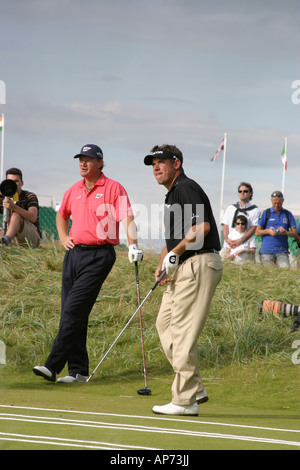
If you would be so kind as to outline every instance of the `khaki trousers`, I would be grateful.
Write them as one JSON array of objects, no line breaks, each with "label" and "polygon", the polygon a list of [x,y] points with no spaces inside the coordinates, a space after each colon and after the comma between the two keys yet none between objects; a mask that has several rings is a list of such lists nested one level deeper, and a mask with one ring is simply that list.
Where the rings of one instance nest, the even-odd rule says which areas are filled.
[{"label": "khaki trousers", "polygon": [[[11,245],[18,246],[22,245],[24,246],[28,246],[28,244],[34,248],[38,247],[40,243],[40,237],[37,229],[35,225],[27,220],[25,218],[24,220],[24,224],[22,232],[14,237],[13,238],[11,242]],[[2,238],[4,235],[4,231],[1,227],[0,230],[0,237]]]},{"label": "khaki trousers", "polygon": [[171,364],[175,373],[175,378],[172,385],[172,404],[186,406],[196,402],[196,394],[204,389],[198,365],[198,356],[197,339],[205,324],[216,288],[222,276],[223,265],[219,253],[204,253],[190,258],[181,264],[177,269],[174,276],[174,281],[170,283],[164,294],[158,315],[156,325],[162,346],[167,358]]}]

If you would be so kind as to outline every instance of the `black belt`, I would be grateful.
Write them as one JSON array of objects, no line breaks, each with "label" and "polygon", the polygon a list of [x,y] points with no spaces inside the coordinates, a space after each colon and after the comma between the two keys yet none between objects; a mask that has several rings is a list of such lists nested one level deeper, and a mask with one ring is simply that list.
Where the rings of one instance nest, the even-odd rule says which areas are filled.
[{"label": "black belt", "polygon": [[180,263],[181,263],[193,256],[198,255],[209,253],[219,253],[218,250],[217,250],[213,248],[207,248],[209,249],[197,250],[187,250],[184,254],[180,256]]},{"label": "black belt", "polygon": [[113,245],[109,244],[99,245],[91,245],[80,244],[76,245],[76,248],[79,248],[81,250],[91,250],[107,248],[113,248]]}]

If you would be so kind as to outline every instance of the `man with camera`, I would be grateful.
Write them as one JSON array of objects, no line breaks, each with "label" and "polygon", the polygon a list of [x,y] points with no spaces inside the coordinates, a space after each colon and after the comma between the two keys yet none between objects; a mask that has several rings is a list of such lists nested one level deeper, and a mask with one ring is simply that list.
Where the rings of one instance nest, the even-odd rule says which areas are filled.
[{"label": "man with camera", "polygon": [[[33,247],[38,247],[40,243],[41,235],[39,227],[39,205],[37,196],[33,193],[22,189],[23,185],[23,178],[22,171],[16,168],[12,168],[6,171],[6,181],[2,182],[1,186],[0,201],[0,205],[3,206],[3,216],[5,212],[9,214],[7,227],[3,228],[0,232],[0,241],[1,245],[7,245],[11,244],[18,245],[30,245]],[[16,193],[10,197],[7,196],[3,188],[7,187],[10,181],[14,182],[16,186]]]},{"label": "man with camera", "polygon": [[271,199],[272,207],[265,210],[258,221],[256,231],[256,236],[262,236],[262,246],[260,252],[260,259],[262,264],[265,265],[275,264],[279,267],[290,268],[289,258],[288,237],[291,237],[299,241],[299,237],[297,232],[295,218],[291,212],[283,208],[284,197],[281,191],[274,191],[271,195]]}]

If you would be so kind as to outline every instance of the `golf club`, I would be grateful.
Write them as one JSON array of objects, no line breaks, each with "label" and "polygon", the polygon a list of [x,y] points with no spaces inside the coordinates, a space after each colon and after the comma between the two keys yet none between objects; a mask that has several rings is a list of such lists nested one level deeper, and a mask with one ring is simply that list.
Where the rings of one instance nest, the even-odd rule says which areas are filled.
[{"label": "golf club", "polygon": [[88,378],[80,374],[76,374],[76,380],[79,382],[88,383],[90,380],[98,369],[113,347],[119,339],[125,330],[131,322],[142,306],[161,281],[166,274],[166,273],[165,269],[160,276],[139,306],[133,314],[125,326],[116,338],[103,357],[92,373]]},{"label": "golf club", "polygon": [[[140,395],[150,395],[152,391],[148,388],[147,383],[147,376],[145,360],[144,342],[143,335],[142,314],[141,309],[140,307],[139,310],[140,327],[141,335],[142,352],[143,360],[143,367],[145,384],[145,388],[143,388],[136,391]],[[137,288],[138,302],[139,308],[140,306],[140,297],[139,280],[138,267],[138,263],[136,260],[135,263],[136,280]]]}]

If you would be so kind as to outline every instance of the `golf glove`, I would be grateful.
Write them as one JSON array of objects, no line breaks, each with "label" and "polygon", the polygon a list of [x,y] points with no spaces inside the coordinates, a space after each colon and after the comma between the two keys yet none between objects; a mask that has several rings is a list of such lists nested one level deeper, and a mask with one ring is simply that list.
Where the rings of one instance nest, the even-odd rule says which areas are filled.
[{"label": "golf glove", "polygon": [[175,253],[172,251],[170,251],[165,257],[163,261],[162,267],[162,271],[165,270],[167,275],[168,274],[169,274],[171,270],[177,267],[179,263],[179,255]]},{"label": "golf glove", "polygon": [[142,261],[143,257],[143,252],[138,248],[136,244],[130,244],[129,247],[128,256],[130,263],[140,261]]}]

